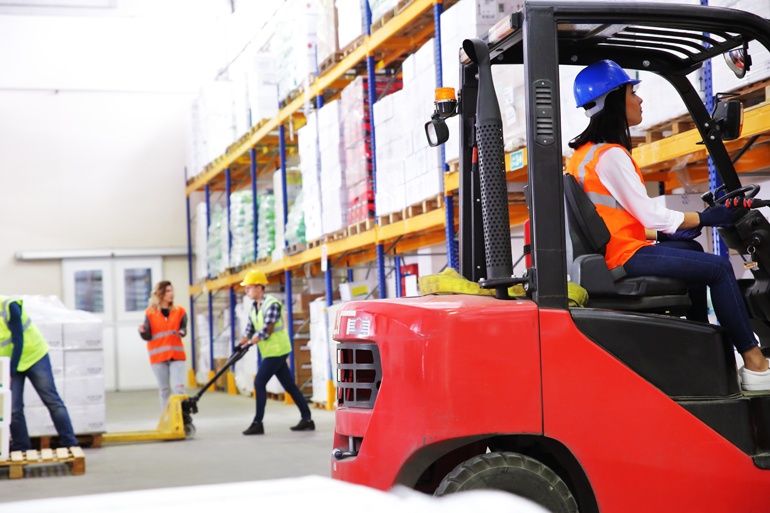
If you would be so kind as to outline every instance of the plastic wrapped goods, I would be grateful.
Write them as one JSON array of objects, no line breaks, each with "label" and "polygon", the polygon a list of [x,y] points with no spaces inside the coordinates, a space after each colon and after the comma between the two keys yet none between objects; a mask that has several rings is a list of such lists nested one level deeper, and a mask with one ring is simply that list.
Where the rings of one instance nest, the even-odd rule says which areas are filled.
[{"label": "plastic wrapped goods", "polygon": [[227,269],[229,260],[228,249],[228,231],[226,211],[220,204],[215,204],[211,206],[210,223],[208,227],[208,249],[207,253],[208,257],[208,270],[209,276],[216,276]]},{"label": "plastic wrapped goods", "polygon": [[275,248],[275,232],[276,228],[275,221],[275,203],[273,194],[258,194],[257,199],[258,212],[257,229],[257,260],[269,257]]},{"label": "plastic wrapped goods", "polygon": [[251,190],[245,190],[232,193],[230,198],[231,206],[230,228],[232,236],[232,243],[230,255],[230,262],[231,266],[238,266],[246,263],[255,261],[254,246],[254,223],[253,196]]}]

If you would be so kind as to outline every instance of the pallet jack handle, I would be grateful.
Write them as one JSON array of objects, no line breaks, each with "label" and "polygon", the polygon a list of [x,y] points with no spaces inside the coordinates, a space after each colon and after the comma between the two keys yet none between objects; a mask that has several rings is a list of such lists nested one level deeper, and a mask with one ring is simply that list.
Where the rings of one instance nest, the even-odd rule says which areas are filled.
[{"label": "pallet jack handle", "polygon": [[182,404],[184,413],[191,413],[193,414],[198,412],[197,403],[202,396],[221,375],[244,356],[249,350],[252,345],[238,345],[228,359],[216,373],[195,395],[184,400]]}]

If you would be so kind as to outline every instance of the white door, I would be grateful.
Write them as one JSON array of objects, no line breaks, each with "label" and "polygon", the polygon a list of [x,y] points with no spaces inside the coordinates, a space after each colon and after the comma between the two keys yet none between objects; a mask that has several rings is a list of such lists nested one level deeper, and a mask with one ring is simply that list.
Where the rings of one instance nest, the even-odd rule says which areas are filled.
[{"label": "white door", "polygon": [[64,259],[62,263],[64,302],[68,307],[88,311],[100,316],[104,323],[105,385],[107,390],[131,390],[156,388],[156,382],[151,370],[144,341],[139,337],[137,329],[144,317],[144,312],[155,283],[161,279],[162,261],[160,257],[141,258],[125,257],[78,259]]}]

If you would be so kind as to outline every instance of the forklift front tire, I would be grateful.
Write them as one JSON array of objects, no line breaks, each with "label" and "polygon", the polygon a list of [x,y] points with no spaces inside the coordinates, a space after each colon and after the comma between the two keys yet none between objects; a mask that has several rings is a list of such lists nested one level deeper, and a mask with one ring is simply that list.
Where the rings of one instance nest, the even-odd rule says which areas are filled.
[{"label": "forklift front tire", "polygon": [[514,452],[490,452],[470,459],[460,464],[444,478],[435,492],[436,497],[468,490],[491,489],[505,491],[532,500],[550,511],[558,513],[574,513],[578,511],[577,503],[566,483],[552,470],[535,459]]}]

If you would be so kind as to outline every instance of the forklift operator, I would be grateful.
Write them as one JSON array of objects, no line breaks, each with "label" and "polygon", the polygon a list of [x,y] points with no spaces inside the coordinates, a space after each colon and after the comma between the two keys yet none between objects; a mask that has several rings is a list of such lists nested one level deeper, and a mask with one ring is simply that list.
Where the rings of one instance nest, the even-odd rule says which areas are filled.
[{"label": "forklift operator", "polygon": [[769,363],[760,350],[750,325],[747,311],[729,260],[720,256],[703,252],[699,244],[693,240],[704,226],[731,226],[734,213],[721,204],[699,212],[680,212],[667,209],[647,195],[640,169],[631,156],[631,143],[629,127],[642,123],[642,99],[634,92],[639,80],[631,79],[619,65],[608,59],[588,66],[577,75],[574,84],[574,96],[578,108],[584,108],[590,120],[588,127],[568,144],[575,150],[566,170],[577,179],[593,202],[612,235],[604,254],[609,268],[623,266],[629,277],[654,276],[682,279],[688,285],[693,305],[687,318],[707,323],[706,286],[711,287],[714,310],[720,323],[728,329],[734,345],[743,358],[744,365],[739,372],[743,390],[770,390],[770,374]]}]

